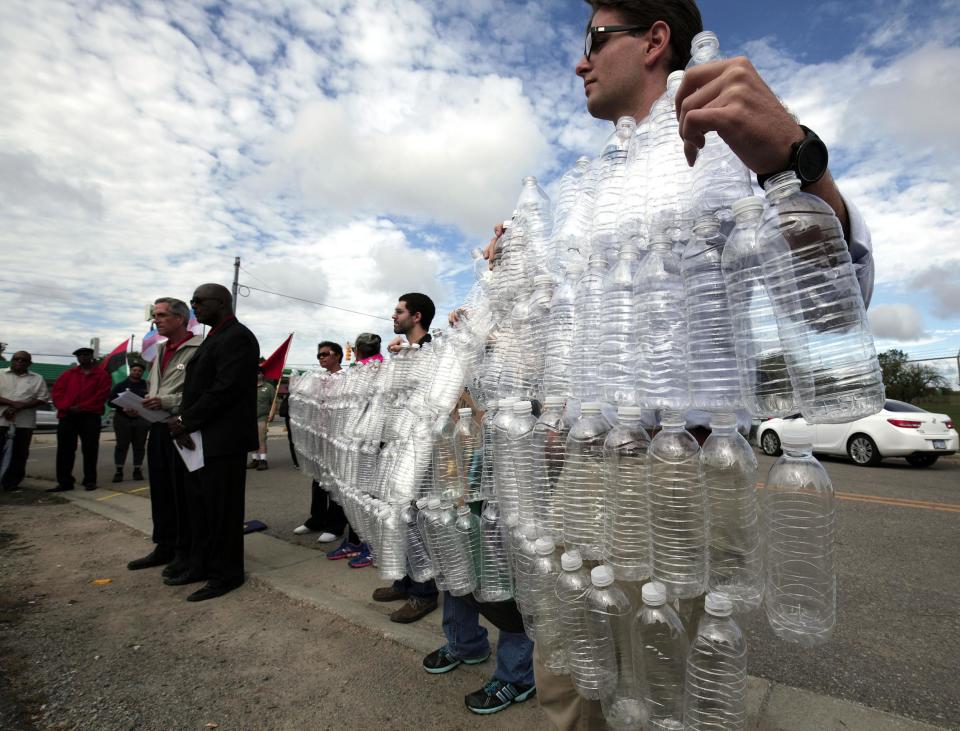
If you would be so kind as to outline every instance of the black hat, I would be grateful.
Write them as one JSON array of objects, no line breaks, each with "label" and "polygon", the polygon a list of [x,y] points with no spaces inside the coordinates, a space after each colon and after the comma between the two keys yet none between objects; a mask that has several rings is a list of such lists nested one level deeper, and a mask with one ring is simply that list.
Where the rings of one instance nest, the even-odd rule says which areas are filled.
[{"label": "black hat", "polygon": [[72,352],[73,356],[78,356],[83,353],[88,353],[93,355],[95,351],[89,347],[81,347]]}]

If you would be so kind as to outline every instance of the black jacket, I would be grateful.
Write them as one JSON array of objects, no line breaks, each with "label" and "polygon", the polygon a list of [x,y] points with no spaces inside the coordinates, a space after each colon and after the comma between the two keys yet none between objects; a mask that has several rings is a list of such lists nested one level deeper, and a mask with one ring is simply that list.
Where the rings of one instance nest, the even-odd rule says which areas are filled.
[{"label": "black jacket", "polygon": [[214,457],[245,453],[257,449],[256,387],[260,346],[252,332],[238,321],[232,318],[224,322],[207,337],[187,365],[182,400],[181,419],[188,432],[201,431],[204,457]]}]

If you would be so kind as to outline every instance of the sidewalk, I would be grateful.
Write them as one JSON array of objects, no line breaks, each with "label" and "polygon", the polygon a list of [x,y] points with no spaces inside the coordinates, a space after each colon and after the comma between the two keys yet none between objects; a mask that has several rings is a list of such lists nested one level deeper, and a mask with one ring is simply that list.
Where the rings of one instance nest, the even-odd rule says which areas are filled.
[{"label": "sidewalk", "polygon": [[[374,635],[385,638],[423,654],[433,651],[442,641],[441,612],[437,610],[413,625],[402,625],[390,622],[387,615],[399,605],[374,603],[370,598],[374,589],[385,584],[374,570],[351,570],[341,561],[328,561],[322,552],[260,533],[246,536],[246,568],[249,577],[296,600],[317,606]],[[752,731],[925,731],[938,727],[883,712],[854,703],[750,677],[748,685],[748,728]],[[61,494],[74,504],[147,534],[151,531],[149,501],[140,496],[104,489],[91,492],[77,491]],[[478,679],[485,679],[478,670]]]}]

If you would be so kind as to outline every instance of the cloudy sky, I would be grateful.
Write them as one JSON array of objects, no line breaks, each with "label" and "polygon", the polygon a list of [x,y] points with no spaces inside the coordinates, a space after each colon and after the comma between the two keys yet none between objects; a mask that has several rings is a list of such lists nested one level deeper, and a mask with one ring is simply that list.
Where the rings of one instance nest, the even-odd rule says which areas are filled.
[{"label": "cloudy sky", "polygon": [[[38,353],[67,353],[96,335],[105,349],[146,329],[144,306],[160,295],[188,296],[203,281],[232,282],[234,256],[243,260],[238,315],[256,332],[265,355],[296,330],[292,363],[311,364],[317,339],[349,340],[363,330],[391,334],[388,318],[399,292],[418,290],[432,294],[442,313],[457,303],[469,287],[469,251],[488,240],[493,223],[510,215],[523,175],[535,174],[549,191],[577,155],[597,153],[609,126],[589,118],[573,67],[580,55],[587,5],[573,0],[286,0],[225,2],[84,0],[3,0],[0,14],[0,341]],[[717,31],[726,54],[747,54],[789,106],[827,141],[840,187],[862,209],[873,232],[878,279],[870,317],[880,348],[901,347],[916,357],[956,354],[960,346],[960,148],[955,132],[960,113],[960,2],[952,0],[850,0],[804,4],[779,0],[701,0],[706,28]],[[338,306],[349,312],[275,296],[260,289]]]}]

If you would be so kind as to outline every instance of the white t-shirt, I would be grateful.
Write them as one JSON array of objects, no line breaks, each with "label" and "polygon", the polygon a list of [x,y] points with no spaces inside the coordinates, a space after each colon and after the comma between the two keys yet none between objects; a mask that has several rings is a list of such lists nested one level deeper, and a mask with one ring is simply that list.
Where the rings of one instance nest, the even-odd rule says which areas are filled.
[{"label": "white t-shirt", "polygon": [[[50,396],[46,384],[40,375],[30,372],[20,375],[14,373],[11,368],[0,371],[0,397],[16,401],[27,401],[35,399],[49,402]],[[17,411],[13,422],[16,427],[32,429],[36,427],[36,407]],[[0,405],[0,427],[8,427],[11,422],[2,416],[6,408]]]}]

